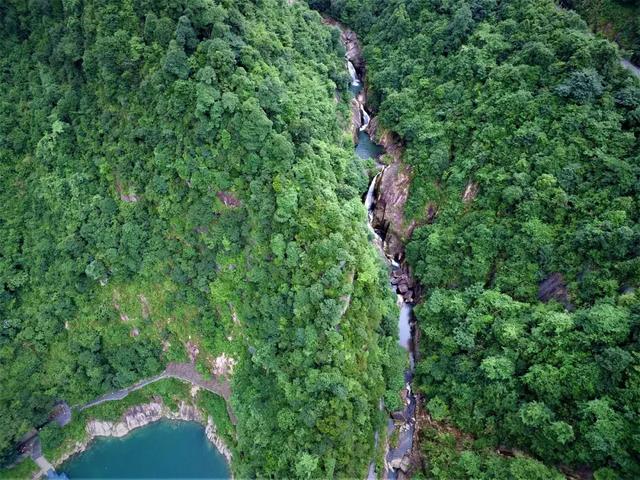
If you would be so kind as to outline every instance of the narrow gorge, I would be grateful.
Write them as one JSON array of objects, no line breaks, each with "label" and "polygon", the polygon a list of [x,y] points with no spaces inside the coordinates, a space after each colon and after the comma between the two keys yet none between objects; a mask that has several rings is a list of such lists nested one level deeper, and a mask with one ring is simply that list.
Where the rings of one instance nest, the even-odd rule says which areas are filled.
[{"label": "narrow gorge", "polygon": [[[391,412],[387,420],[385,440],[385,457],[384,472],[377,477],[389,479],[404,478],[410,467],[416,431],[416,409],[418,398],[412,387],[417,349],[417,337],[413,307],[419,296],[419,289],[405,260],[404,242],[414,228],[413,224],[406,225],[404,217],[404,207],[407,200],[410,180],[409,169],[401,163],[402,146],[396,135],[381,129],[377,118],[367,110],[366,64],[362,55],[362,49],[356,34],[333,19],[326,19],[327,23],[340,29],[342,41],[346,51],[346,65],[351,78],[350,90],[353,95],[351,102],[353,138],[357,155],[363,159],[373,159],[375,166],[375,172],[363,199],[367,214],[371,240],[385,261],[389,272],[389,286],[397,296],[397,302],[400,312],[398,319],[399,344],[408,353],[408,367],[405,373],[405,386],[401,393],[404,406],[402,410]],[[368,472],[368,479],[377,478],[373,461]],[[380,439],[380,432],[375,433],[376,448]],[[381,410],[386,408],[381,400]]]}]

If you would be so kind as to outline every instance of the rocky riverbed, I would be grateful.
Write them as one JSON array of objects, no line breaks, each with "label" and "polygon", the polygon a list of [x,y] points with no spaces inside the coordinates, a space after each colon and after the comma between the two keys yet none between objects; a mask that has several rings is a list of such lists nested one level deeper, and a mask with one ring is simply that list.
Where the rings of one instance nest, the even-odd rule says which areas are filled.
[{"label": "rocky riverbed", "polygon": [[[351,90],[354,96],[351,102],[353,139],[358,151],[363,150],[359,144],[363,142],[381,146],[383,154],[381,158],[373,155],[380,172],[373,178],[364,199],[365,206],[368,210],[369,226],[375,244],[389,265],[390,287],[397,293],[400,312],[398,324],[400,345],[407,350],[410,366],[405,375],[405,388],[400,392],[404,402],[404,409],[390,414],[385,434],[377,432],[375,438],[376,448],[379,441],[383,441],[386,450],[383,478],[400,478],[411,469],[413,447],[416,433],[416,411],[418,400],[411,387],[416,347],[415,324],[412,308],[420,293],[417,285],[405,260],[404,245],[416,226],[414,222],[406,222],[404,212],[411,180],[411,168],[402,163],[402,145],[397,136],[380,128],[378,120],[367,108],[366,66],[362,54],[362,49],[356,34],[334,20],[324,19],[327,24],[338,27],[345,47],[347,68],[351,77]],[[369,479],[376,478],[375,466],[372,462],[368,475]],[[368,147],[365,153],[371,153]]]}]

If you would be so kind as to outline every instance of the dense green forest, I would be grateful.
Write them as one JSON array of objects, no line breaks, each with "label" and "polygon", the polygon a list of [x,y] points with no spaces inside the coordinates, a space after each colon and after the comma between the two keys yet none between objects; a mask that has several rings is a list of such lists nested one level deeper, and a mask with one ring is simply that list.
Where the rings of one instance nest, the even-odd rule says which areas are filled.
[{"label": "dense green forest", "polygon": [[566,8],[571,8],[578,12],[585,20],[591,29],[611,40],[616,42],[629,53],[630,58],[635,64],[640,64],[640,1],[636,0],[561,0],[559,4]]},{"label": "dense green forest", "polygon": [[[426,293],[416,312],[422,337],[416,384],[424,394],[431,418],[462,430],[482,445],[523,450],[548,464],[595,471],[599,479],[640,477],[640,144],[640,84],[620,66],[617,46],[594,36],[578,14],[560,9],[552,1],[434,0],[316,0],[311,4],[340,18],[363,36],[370,100],[383,126],[398,133],[405,143],[404,159],[412,168],[411,190],[405,214],[420,223],[407,246],[407,257]],[[510,478],[496,462],[468,451],[459,469],[459,452],[451,452],[449,472],[440,453],[429,463],[437,442],[423,432],[426,478],[482,478]],[[435,218],[429,223],[425,212],[436,210]]]},{"label": "dense green forest", "polygon": [[319,15],[304,5],[275,0],[8,0],[0,3],[0,185],[0,276],[3,288],[0,294],[0,463],[7,465],[15,457],[14,442],[29,429],[45,420],[54,401],[63,399],[73,405],[158,372],[170,361],[187,361],[188,352],[199,348],[198,369],[209,373],[212,360],[223,352],[237,361],[232,377],[232,405],[237,417],[234,469],[237,477],[360,477],[373,457],[373,432],[383,419],[377,405],[384,395],[390,408],[397,404],[403,366],[396,340],[395,307],[380,258],[370,244],[360,194],[367,189],[366,167],[354,154],[346,122],[349,115],[348,79],[338,33],[321,24]]}]

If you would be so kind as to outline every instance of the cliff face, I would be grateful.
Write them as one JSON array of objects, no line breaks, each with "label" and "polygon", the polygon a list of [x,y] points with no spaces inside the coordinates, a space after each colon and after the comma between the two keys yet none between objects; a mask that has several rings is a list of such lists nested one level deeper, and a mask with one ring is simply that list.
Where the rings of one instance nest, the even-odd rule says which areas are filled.
[{"label": "cliff face", "polygon": [[383,171],[379,184],[375,201],[374,222],[374,227],[385,232],[385,252],[399,262],[403,260],[404,252],[404,244],[415,228],[415,222],[406,222],[404,215],[405,206],[408,198],[411,181],[411,168],[401,162],[402,146],[398,137],[391,133],[380,129],[377,117],[372,119],[367,130],[373,140],[384,147],[385,151],[391,158],[391,162]]},{"label": "cliff face", "polygon": [[345,47],[347,60],[351,61],[357,71],[359,78],[365,78],[364,72],[365,64],[362,54],[362,48],[356,33],[351,30],[336,20],[329,17],[323,17],[323,23],[336,27],[341,31],[341,41]]},{"label": "cliff face", "polygon": [[384,240],[383,247],[385,254],[400,266],[391,273],[391,281],[406,302],[414,303],[419,295],[419,288],[414,280],[410,269],[404,258],[405,245],[416,226],[415,220],[408,222],[405,218],[405,206],[408,198],[411,181],[411,168],[401,161],[403,149],[400,139],[391,132],[382,130],[379,126],[379,121],[377,116],[370,121],[367,131],[373,140],[384,148],[385,152],[392,161],[383,169],[375,189],[374,206],[372,224],[377,231],[382,232]]},{"label": "cliff face", "polygon": [[231,463],[232,455],[231,451],[218,434],[214,421],[210,416],[205,418],[204,414],[194,406],[181,401],[177,411],[173,411],[163,404],[160,398],[151,402],[135,406],[126,411],[119,421],[90,420],[86,425],[87,439],[83,442],[77,442],[72,449],[55,462],[56,467],[72,456],[87,449],[94,438],[99,437],[122,437],[134,430],[145,426],[164,418],[171,420],[188,421],[194,421],[205,425],[205,430],[207,437],[227,460]]}]

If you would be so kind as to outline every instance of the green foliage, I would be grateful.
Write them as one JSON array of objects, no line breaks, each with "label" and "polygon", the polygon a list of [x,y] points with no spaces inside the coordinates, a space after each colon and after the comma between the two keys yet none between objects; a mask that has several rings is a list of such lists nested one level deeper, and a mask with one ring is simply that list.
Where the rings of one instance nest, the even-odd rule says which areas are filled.
[{"label": "green foliage", "polygon": [[45,420],[55,399],[77,404],[160,371],[168,361],[186,361],[185,342],[199,346],[198,369],[205,370],[222,351],[237,361],[232,380],[234,409],[237,417],[237,472],[239,477],[329,476],[360,477],[373,455],[373,437],[379,421],[378,403],[383,396],[393,402],[399,358],[393,347],[393,309],[384,272],[368,239],[360,197],[363,170],[337,119],[349,116],[345,90],[348,84],[338,35],[321,23],[320,16],[299,2],[259,0],[31,2],[11,0],[0,5],[0,80],[5,87],[0,94],[1,255],[0,340],[0,454],[3,465],[12,457],[12,443],[35,424]]},{"label": "green foliage", "polygon": [[[362,30],[369,83],[368,93],[383,127],[399,133],[406,147],[403,159],[412,167],[412,182],[405,215],[419,224],[407,246],[407,257],[419,282],[425,287],[425,301],[415,309],[421,331],[422,360],[417,367],[417,383],[434,418],[448,421],[489,444],[521,448],[547,463],[608,469],[627,479],[640,476],[638,433],[640,423],[639,346],[640,322],[640,180],[638,82],[622,68],[616,46],[593,35],[576,13],[561,10],[551,2],[436,1],[424,0],[363,2],[337,0],[317,4]],[[543,473],[506,473],[499,461],[482,466],[487,478],[546,478]],[[452,464],[430,474],[436,478],[483,478],[480,474]],[[355,7],[359,5],[374,18],[367,24]],[[429,206],[438,210],[432,223],[425,219]],[[456,453],[452,463],[467,458]]]},{"label": "green foliage", "polygon": [[207,415],[211,416],[216,427],[217,434],[221,436],[227,446],[232,449],[236,442],[235,433],[235,429],[229,417],[226,403],[222,397],[205,390],[198,391],[197,404]]},{"label": "green foliage", "polygon": [[438,431],[435,427],[426,426],[421,432],[420,447],[425,460],[425,469],[414,478],[429,480],[501,480],[505,479],[518,480],[562,480],[564,476],[536,461],[518,454],[512,458],[502,457],[489,449],[483,448],[471,441],[463,439],[459,440],[451,433]]},{"label": "green foliage", "polygon": [[630,53],[631,58],[636,64],[640,63],[640,3],[636,0],[563,0],[559,2],[566,7],[574,9],[581,15],[593,30],[609,39],[618,43],[622,48]]}]

